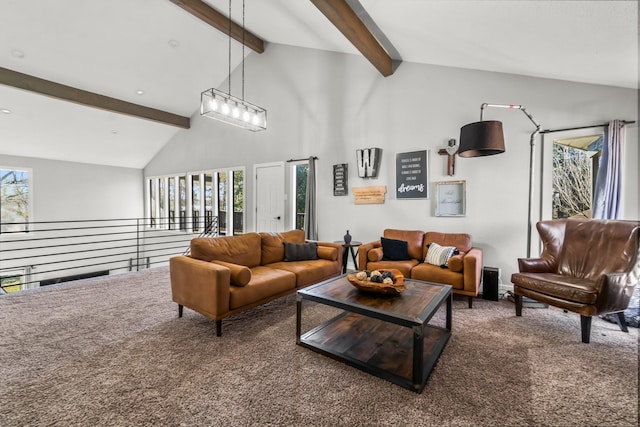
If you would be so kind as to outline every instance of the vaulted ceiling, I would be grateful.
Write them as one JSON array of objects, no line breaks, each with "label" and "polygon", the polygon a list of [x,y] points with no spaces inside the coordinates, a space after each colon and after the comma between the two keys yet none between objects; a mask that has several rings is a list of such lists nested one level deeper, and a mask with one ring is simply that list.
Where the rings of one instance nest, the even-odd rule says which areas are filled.
[{"label": "vaulted ceiling", "polygon": [[[142,168],[199,108],[200,91],[220,85],[228,75],[228,36],[186,10],[182,3],[196,5],[200,0],[55,0],[0,0],[0,154],[36,157]],[[372,30],[392,59],[632,88],[638,88],[638,1],[620,1],[350,0],[346,1]],[[246,0],[245,27],[264,42],[267,55],[269,42],[359,55],[385,74],[366,53],[347,39],[354,26],[340,9],[345,0]],[[228,0],[206,0],[205,5],[228,17]],[[242,59],[241,44],[233,40],[230,66],[234,69]],[[232,20],[242,22],[242,0],[232,0]],[[42,94],[44,89],[73,96],[74,103]],[[129,108],[151,114],[151,119],[131,116]],[[118,107],[107,110],[86,106],[93,103]],[[333,20],[323,7],[338,11]]]}]

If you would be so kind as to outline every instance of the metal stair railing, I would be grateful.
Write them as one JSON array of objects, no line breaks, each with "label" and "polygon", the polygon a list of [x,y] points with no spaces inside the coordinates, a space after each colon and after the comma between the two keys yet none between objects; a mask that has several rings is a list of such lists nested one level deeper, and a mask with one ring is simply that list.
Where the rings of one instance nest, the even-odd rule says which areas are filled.
[{"label": "metal stair railing", "polygon": [[[31,289],[50,284],[107,274],[113,274],[166,265],[171,257],[185,253],[185,249],[196,235],[191,229],[198,228],[199,224],[191,224],[188,217],[186,230],[169,230],[162,220],[146,218],[129,218],[67,221],[55,221],[20,223],[20,231],[7,231],[17,224],[0,223],[0,244],[0,293]],[[218,217],[213,217],[199,236],[218,236]]]}]

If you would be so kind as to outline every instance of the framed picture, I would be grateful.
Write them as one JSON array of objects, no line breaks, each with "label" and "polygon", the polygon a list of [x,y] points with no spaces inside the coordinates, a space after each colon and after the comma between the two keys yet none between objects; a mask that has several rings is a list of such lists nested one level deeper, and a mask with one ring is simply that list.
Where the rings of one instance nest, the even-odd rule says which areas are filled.
[{"label": "framed picture", "polygon": [[428,170],[428,150],[420,150],[422,151],[405,152],[396,154],[396,199],[429,199]]},{"label": "framed picture", "polygon": [[445,181],[443,182],[436,182],[436,216],[454,216],[459,217],[466,216],[466,181]]}]

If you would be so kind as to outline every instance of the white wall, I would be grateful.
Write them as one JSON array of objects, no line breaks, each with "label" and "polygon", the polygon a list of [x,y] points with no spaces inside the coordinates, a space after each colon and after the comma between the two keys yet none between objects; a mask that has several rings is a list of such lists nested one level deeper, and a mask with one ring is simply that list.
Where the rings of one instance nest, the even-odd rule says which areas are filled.
[{"label": "white wall", "polygon": [[[634,90],[403,62],[392,77],[383,78],[363,57],[271,44],[263,55],[251,54],[246,61],[246,99],[268,109],[268,131],[253,133],[194,114],[191,129],[179,132],[145,168],[145,176],[245,165],[248,172],[254,164],[317,156],[319,236],[320,240],[339,240],[348,228],[355,239],[365,242],[377,239],[385,228],[397,228],[471,233],[475,245],[484,249],[485,265],[502,268],[505,283],[517,268],[517,258],[526,255],[526,244],[529,136],[534,127],[524,114],[515,110],[487,109],[484,118],[503,121],[507,151],[502,155],[468,159],[457,158],[455,177],[446,177],[446,159],[436,153],[451,138],[459,139],[460,126],[479,119],[480,105],[484,102],[524,105],[545,130],[602,123],[614,118],[637,120],[638,93]],[[462,218],[434,217],[434,200],[395,200],[395,152],[429,149],[431,193],[435,181],[467,180],[467,216]],[[366,180],[358,178],[355,161],[356,148],[382,147],[383,155],[379,178]],[[387,202],[382,205],[354,205],[351,186],[387,185]],[[332,164],[349,163],[349,197],[334,197],[332,190]],[[628,169],[637,169],[637,128],[629,132]],[[253,181],[249,179],[246,192],[248,225],[253,224]],[[639,218],[636,194],[626,206],[626,218]],[[624,179],[636,179],[626,183],[627,193],[637,193],[637,173],[628,172]],[[236,71],[231,81],[238,82],[241,76]]]},{"label": "white wall", "polygon": [[143,175],[141,169],[124,168],[35,158],[0,155],[0,167],[32,168],[32,191],[33,201],[32,222],[47,221],[138,218],[143,216]]}]

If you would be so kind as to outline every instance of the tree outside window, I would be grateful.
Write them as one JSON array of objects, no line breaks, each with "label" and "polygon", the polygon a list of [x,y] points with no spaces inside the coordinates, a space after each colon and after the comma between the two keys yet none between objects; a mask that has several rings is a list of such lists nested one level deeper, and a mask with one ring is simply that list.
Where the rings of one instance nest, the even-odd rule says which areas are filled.
[{"label": "tree outside window", "polygon": [[295,180],[295,229],[304,229],[304,226],[306,203],[307,179],[309,166],[307,162],[304,164],[298,164],[294,166]]},{"label": "tree outside window", "polygon": [[0,232],[4,233],[11,232],[19,232],[28,231],[28,222],[30,221],[29,190],[29,172],[25,170],[18,170],[0,169],[0,221],[1,225]]},{"label": "tree outside window", "polygon": [[553,190],[552,211],[553,219],[575,217],[591,218],[591,211],[593,200],[595,181],[597,175],[598,165],[603,139],[601,135],[576,138],[555,141],[553,145],[553,165],[552,184]]}]

